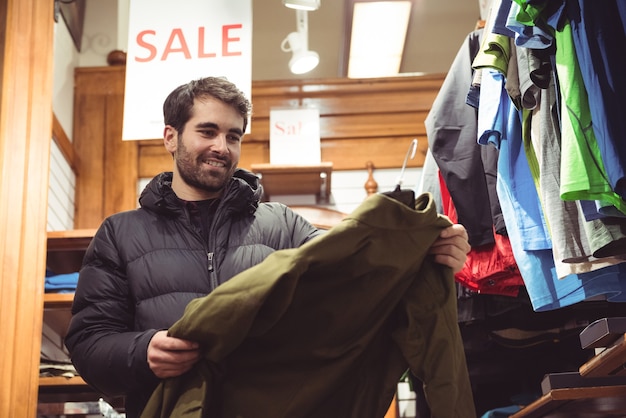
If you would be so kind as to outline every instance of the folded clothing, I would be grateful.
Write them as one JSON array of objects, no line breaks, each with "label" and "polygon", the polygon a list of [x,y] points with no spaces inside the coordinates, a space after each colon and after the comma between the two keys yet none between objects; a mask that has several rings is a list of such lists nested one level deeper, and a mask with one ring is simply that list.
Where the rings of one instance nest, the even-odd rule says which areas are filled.
[{"label": "folded clothing", "polygon": [[45,292],[71,292],[75,291],[77,284],[79,275],[77,271],[73,273],[50,275],[45,277],[45,284],[44,288]]}]

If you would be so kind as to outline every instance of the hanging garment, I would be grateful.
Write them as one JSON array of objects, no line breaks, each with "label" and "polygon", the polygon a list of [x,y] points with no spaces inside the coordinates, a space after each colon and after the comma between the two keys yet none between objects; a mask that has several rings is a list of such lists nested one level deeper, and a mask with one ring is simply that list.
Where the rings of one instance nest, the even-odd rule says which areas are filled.
[{"label": "hanging garment", "polygon": [[468,233],[470,245],[474,247],[494,243],[493,229],[495,224],[496,231],[504,231],[504,224],[498,202],[491,199],[488,184],[484,163],[483,148],[476,145],[477,122],[476,109],[466,104],[466,95],[472,83],[472,70],[471,65],[473,57],[481,38],[482,29],[471,33],[460,48],[428,115],[425,120],[425,125],[430,148],[456,206],[459,223],[464,225]]},{"label": "hanging garment", "polygon": [[[552,57],[553,64],[558,74],[558,99],[562,101],[561,107],[563,160],[567,163],[563,165],[561,197],[568,200],[602,200],[602,207],[613,206],[623,214],[626,209],[620,195],[624,193],[623,180],[624,175],[623,166],[619,163],[618,126],[625,124],[619,116],[622,106],[617,104],[625,85],[621,80],[619,68],[625,68],[618,51],[623,43],[626,8],[619,2],[611,1],[603,8],[583,7],[583,2],[571,1],[525,3],[517,0],[511,7],[511,13],[522,25],[547,27],[555,35],[556,53]],[[610,111],[604,108],[609,104],[616,104]],[[589,22],[583,22],[585,15]]]},{"label": "hanging garment", "polygon": [[621,198],[626,198],[626,175],[624,171],[626,164],[626,105],[623,100],[626,93],[626,61],[623,56],[623,49],[626,42],[626,8],[623,0],[604,1],[600,7],[596,4],[580,0],[566,1],[565,13],[569,19],[574,47],[580,68],[581,76],[587,91],[593,130],[598,144],[611,186]]},{"label": "hanging garment", "polygon": [[[516,263],[508,237],[503,235],[494,233],[495,243],[471,248],[463,268],[455,276],[455,280],[467,288],[478,293],[514,297],[518,295],[520,288],[525,285]],[[455,207],[444,181],[440,178],[440,188],[443,206],[443,212],[452,222],[457,223],[457,216]]]},{"label": "hanging garment", "polygon": [[565,201],[559,198],[561,162],[560,138],[556,113],[556,90],[552,81],[548,88],[541,90],[540,102],[528,117],[523,136],[526,155],[536,184],[539,197],[549,228],[552,240],[557,276],[564,277],[573,273],[581,273],[623,262],[619,259],[612,260],[606,259],[598,260],[599,256],[604,257],[619,255],[624,246],[624,237],[619,226],[613,227],[607,222],[598,219],[586,222],[579,201]]},{"label": "hanging garment", "polygon": [[[533,248],[523,244],[536,233],[536,242],[549,240],[548,232],[536,188],[532,179],[530,167],[523,146],[521,135],[504,135],[500,148],[498,166],[497,190],[514,256],[524,281],[534,311],[545,311],[565,307],[591,298],[600,297],[617,301],[624,298],[623,291],[626,287],[620,278],[626,269],[625,263],[616,264],[579,274],[572,274],[562,277],[558,276],[552,249]],[[520,224],[525,225],[526,229],[520,228]],[[532,228],[533,223],[538,226]]]},{"label": "hanging garment", "polygon": [[182,318],[169,329],[170,335],[200,342],[205,354],[199,365],[185,375],[163,381],[154,393],[142,416],[151,418],[175,416],[198,417],[294,418],[303,417],[379,418],[384,416],[396,390],[398,380],[408,368],[422,380],[433,418],[475,417],[474,406],[457,319],[455,288],[451,270],[433,262],[426,253],[441,231],[451,222],[437,213],[430,193],[418,196],[415,211],[391,198],[378,194],[371,196],[339,225],[296,249],[276,251],[261,263],[235,276],[207,296],[190,302]]},{"label": "hanging garment", "polygon": [[558,79],[562,100],[561,123],[562,128],[561,139],[562,156],[561,191],[561,198],[568,200],[601,200],[610,203],[623,213],[626,213],[626,202],[614,190],[607,172],[603,157],[592,126],[591,111],[586,90],[583,82],[579,64],[574,47],[571,27],[568,20],[555,34],[558,47],[556,51],[556,58]]},{"label": "hanging garment", "polygon": [[553,45],[554,39],[550,32],[549,28],[544,25],[536,26],[530,17],[524,18],[523,11],[517,1],[511,3],[509,13],[506,23],[506,27],[515,33],[515,42],[516,46],[520,47],[536,49],[543,49],[548,48]]},{"label": "hanging garment", "polygon": [[[503,75],[496,71],[484,69],[481,88],[481,105],[478,123],[480,135],[479,140],[481,148],[498,150],[501,154],[502,143],[513,142],[521,144],[521,136],[522,132],[520,116],[520,112],[515,108],[504,87]],[[522,245],[527,250],[548,249],[552,248],[547,226],[543,217],[540,206],[536,205],[536,192],[533,180],[530,176],[519,175],[509,179],[509,187],[522,196],[530,194],[529,199],[521,199],[515,203],[517,212],[527,215],[516,217],[514,224],[507,224],[507,228],[516,228],[523,238]],[[509,160],[514,165],[510,167],[502,167],[501,156],[498,153],[497,171],[497,178],[502,170],[523,170],[528,173],[528,163],[526,159],[522,160],[515,155]],[[523,152],[522,148],[514,149],[516,153]]]}]

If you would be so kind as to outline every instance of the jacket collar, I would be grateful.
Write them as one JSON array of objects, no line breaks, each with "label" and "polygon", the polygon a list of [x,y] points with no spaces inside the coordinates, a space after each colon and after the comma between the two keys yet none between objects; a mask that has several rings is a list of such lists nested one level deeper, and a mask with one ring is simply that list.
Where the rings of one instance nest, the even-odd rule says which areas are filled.
[{"label": "jacket collar", "polygon": [[[229,182],[226,186],[222,197],[220,207],[225,207],[235,213],[253,213],[256,209],[262,196],[263,190],[258,177],[246,170],[242,169],[237,169]],[[177,216],[181,214],[183,210],[179,200],[171,187],[173,175],[173,172],[163,172],[154,177],[148,184],[142,192],[139,199],[140,207],[162,214],[172,216]]]}]

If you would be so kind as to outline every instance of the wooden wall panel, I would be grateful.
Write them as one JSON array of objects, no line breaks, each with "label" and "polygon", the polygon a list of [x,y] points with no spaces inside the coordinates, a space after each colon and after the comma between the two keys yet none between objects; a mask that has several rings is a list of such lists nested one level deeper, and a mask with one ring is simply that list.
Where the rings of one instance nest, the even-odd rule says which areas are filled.
[{"label": "wooden wall panel", "polygon": [[[322,142],[332,139],[366,138],[370,137],[375,138],[385,136],[391,139],[397,136],[425,135],[424,120],[428,112],[420,111],[408,112],[362,114],[320,116],[320,133]],[[244,141],[253,142],[269,142],[270,132],[270,121],[268,116],[267,118],[256,118],[252,120],[252,134],[244,137]]]},{"label": "wooden wall panel", "polygon": [[171,171],[173,162],[172,156],[166,151],[163,144],[163,140],[147,140],[143,141],[140,141],[138,148],[138,178],[150,178],[163,171]]},{"label": "wooden wall panel", "polygon": [[[322,145],[322,161],[339,161],[333,164],[333,170],[366,170],[369,160],[373,163],[374,168],[397,168],[401,167],[412,140],[417,137],[412,135],[403,137],[397,137],[392,140],[388,138],[376,138],[340,140],[327,140]],[[413,160],[407,161],[407,167],[421,167],[424,162],[428,145],[425,137],[417,136],[418,142],[418,149]]]},{"label": "wooden wall panel", "polygon": [[[439,89],[443,80],[443,74],[434,75],[382,78],[364,80],[344,79],[297,80],[277,81],[254,81],[252,93],[255,114],[268,115],[272,100],[283,100],[296,105],[322,98],[325,102],[337,98],[345,103],[349,103],[350,98],[358,98],[372,104],[374,111],[392,111],[397,109],[387,107],[384,101],[377,105],[378,100],[373,100],[378,97],[388,100],[395,96],[405,96],[410,98],[409,103],[413,103],[412,108],[429,108],[432,103],[432,93],[436,93]],[[366,112],[368,106],[364,106],[363,102],[357,102],[356,107],[346,106],[331,106],[331,114],[350,113],[356,110],[360,112]]]},{"label": "wooden wall panel", "polygon": [[[329,139],[323,141],[321,145],[321,159],[325,162],[333,162],[333,170],[365,170],[368,161],[373,161],[375,168],[396,168],[401,166],[412,139],[418,138],[418,149],[414,159],[407,161],[407,167],[419,167],[423,165],[428,146],[425,134],[394,137],[392,141],[389,137],[367,138]],[[163,171],[172,171],[172,158],[165,150],[161,141],[142,141],[139,147],[139,157],[138,178],[150,178]],[[249,170],[252,164],[269,162],[269,141],[244,142],[242,146],[242,153],[239,166]]]},{"label": "wooden wall panel", "polygon": [[129,209],[137,206],[137,201],[138,141],[121,141],[123,127],[117,112],[124,107],[124,94],[112,94],[107,96],[107,102],[105,146],[105,174],[104,217],[108,216],[117,212]]},{"label": "wooden wall panel", "polygon": [[[253,114],[250,133],[244,137],[240,167],[249,169],[252,163],[269,163],[270,112],[272,107],[288,107],[304,105],[311,105],[320,108],[320,125],[322,161],[333,162],[333,170],[364,170],[368,161],[373,161],[375,168],[395,168],[400,167],[412,139],[419,138],[418,153],[407,165],[418,167],[423,164],[427,148],[427,140],[424,121],[443,81],[444,74],[437,75],[366,80],[335,79],[331,80],[306,80],[253,82],[252,89]],[[165,152],[161,141],[139,141],[139,178],[151,177],[162,170],[171,170],[171,157]]]},{"label": "wooden wall panel", "polygon": [[125,74],[125,67],[85,67],[76,69],[75,76],[74,131],[73,137],[77,163],[76,207],[75,228],[97,228],[105,217],[117,212],[134,208],[137,204],[136,191],[138,163],[137,159],[138,147],[136,141],[121,141],[122,133]]},{"label": "wooden wall panel", "polygon": [[[314,106],[320,109],[320,125],[322,161],[333,162],[334,170],[364,170],[367,162],[371,160],[376,168],[395,168],[401,166],[411,140],[416,137],[420,141],[416,158],[409,161],[409,166],[422,166],[427,148],[427,140],[424,121],[444,79],[444,74],[362,80],[339,79],[261,82],[253,83],[252,97],[253,107],[252,132],[244,138],[245,142],[264,143],[263,147],[255,146],[256,154],[246,156],[253,163],[269,163],[270,112],[272,107]],[[243,159],[241,167],[248,168]],[[244,156],[249,151],[242,151]]]},{"label": "wooden wall panel", "polygon": [[397,94],[389,94],[389,92],[377,92],[349,95],[344,95],[309,98],[302,99],[302,106],[308,106],[320,108],[320,114],[324,116],[329,115],[360,114],[380,114],[401,112],[424,111],[429,109],[434,98],[429,95],[416,96],[412,90]]},{"label": "wooden wall panel", "polygon": [[73,142],[76,156],[76,171],[77,179],[75,193],[76,211],[74,219],[75,228],[84,228],[93,227],[93,223],[102,221],[104,204],[104,142],[105,122],[104,118],[106,103],[100,100],[93,100],[94,96],[99,99],[103,93],[98,94],[92,91],[97,87],[111,82],[103,80],[104,77],[98,77],[94,80],[81,72],[76,72],[75,81],[74,122]]}]

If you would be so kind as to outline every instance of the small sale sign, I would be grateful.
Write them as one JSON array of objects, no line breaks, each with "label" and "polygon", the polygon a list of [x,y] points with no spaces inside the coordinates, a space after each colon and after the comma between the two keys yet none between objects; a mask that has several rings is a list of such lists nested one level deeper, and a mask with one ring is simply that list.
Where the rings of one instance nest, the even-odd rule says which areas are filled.
[{"label": "small sale sign", "polygon": [[304,165],[319,164],[321,160],[320,133],[320,119],[319,108],[276,108],[270,110],[270,164]]}]

